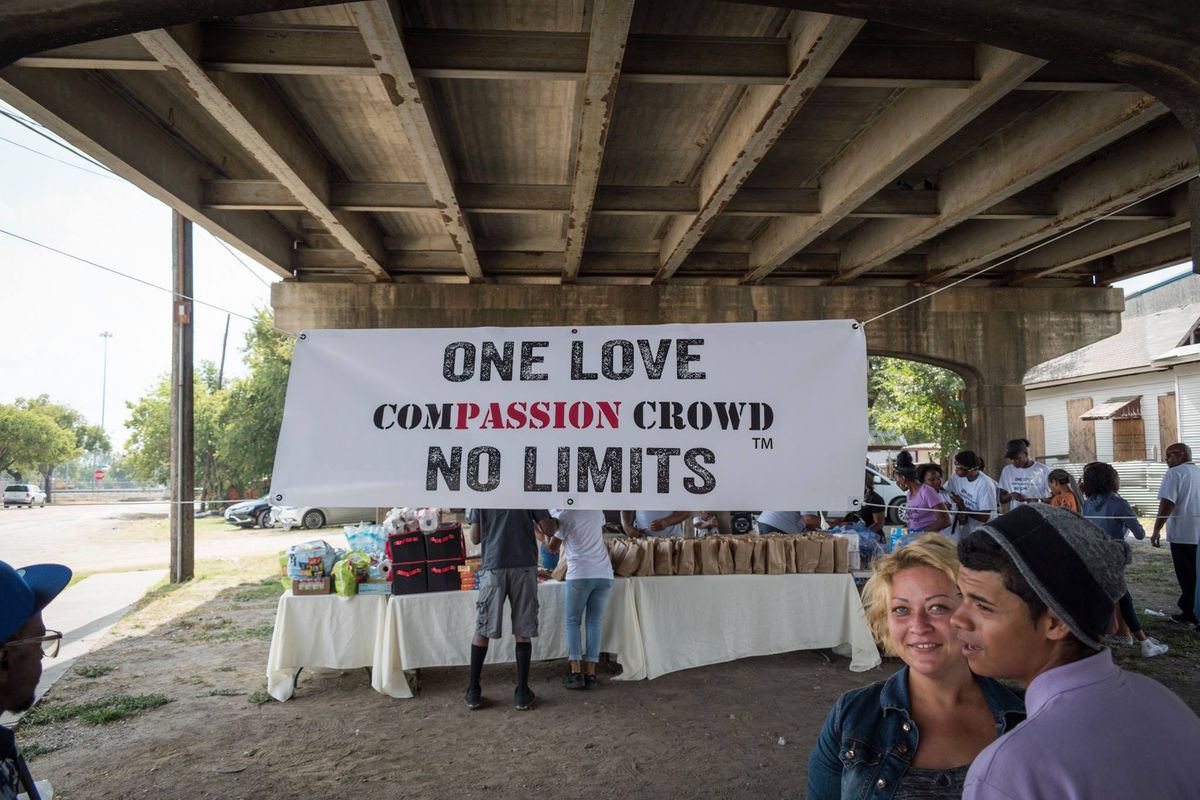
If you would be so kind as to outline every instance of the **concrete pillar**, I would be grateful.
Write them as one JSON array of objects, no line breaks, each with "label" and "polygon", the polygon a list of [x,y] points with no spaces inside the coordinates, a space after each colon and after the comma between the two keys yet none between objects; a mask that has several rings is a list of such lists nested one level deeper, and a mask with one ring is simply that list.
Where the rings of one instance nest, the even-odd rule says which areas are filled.
[{"label": "concrete pillar", "polygon": [[1025,436],[1025,390],[1019,379],[1015,382],[1001,383],[988,382],[986,375],[983,379],[972,376],[966,379],[967,388],[965,402],[968,411],[966,449],[972,449],[984,459],[987,473],[996,477],[1006,463],[1003,457],[1007,440]]}]

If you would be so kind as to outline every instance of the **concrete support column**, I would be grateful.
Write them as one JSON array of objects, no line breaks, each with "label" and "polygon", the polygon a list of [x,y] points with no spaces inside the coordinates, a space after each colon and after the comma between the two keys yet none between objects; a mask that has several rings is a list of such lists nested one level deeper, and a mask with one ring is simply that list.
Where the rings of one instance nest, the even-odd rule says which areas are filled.
[{"label": "concrete support column", "polygon": [[985,460],[987,473],[996,477],[1004,465],[1005,442],[1010,439],[1025,436],[1025,391],[1019,377],[1009,382],[990,383],[985,375],[982,379],[970,377],[966,379],[966,395],[965,400],[968,411],[966,443],[968,449],[972,449]]}]

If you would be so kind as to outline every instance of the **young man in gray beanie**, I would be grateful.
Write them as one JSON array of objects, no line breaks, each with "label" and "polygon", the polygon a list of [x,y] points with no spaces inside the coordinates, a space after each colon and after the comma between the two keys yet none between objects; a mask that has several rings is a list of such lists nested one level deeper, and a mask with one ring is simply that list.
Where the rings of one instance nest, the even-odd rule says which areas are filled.
[{"label": "young man in gray beanie", "polygon": [[1130,559],[1130,548],[1069,511],[1041,504],[1021,506],[981,527],[959,542],[959,587],[964,599],[951,618],[972,670],[980,676],[1013,678],[1026,687],[1026,721],[985,748],[970,766],[963,800],[1099,800],[1123,798],[1184,799],[1200,796],[1200,760],[1193,755],[1200,736],[1200,719],[1170,690],[1149,678],[1119,669],[1099,642],[1108,627],[1114,604],[1125,593],[1124,570]]}]

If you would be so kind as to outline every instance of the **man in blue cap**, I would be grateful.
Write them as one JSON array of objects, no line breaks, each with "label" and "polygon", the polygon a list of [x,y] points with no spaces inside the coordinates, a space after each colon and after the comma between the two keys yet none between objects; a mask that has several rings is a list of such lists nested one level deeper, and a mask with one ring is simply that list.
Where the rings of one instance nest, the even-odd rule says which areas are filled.
[{"label": "man in blue cap", "polygon": [[[42,673],[41,661],[44,655],[56,656],[62,633],[45,629],[41,612],[67,585],[73,572],[63,565],[44,564],[17,569],[0,560],[0,711],[23,712],[33,705],[37,685]],[[14,800],[21,791],[27,792],[30,798],[39,797],[24,761],[18,754],[14,732],[0,727],[0,800]]]}]

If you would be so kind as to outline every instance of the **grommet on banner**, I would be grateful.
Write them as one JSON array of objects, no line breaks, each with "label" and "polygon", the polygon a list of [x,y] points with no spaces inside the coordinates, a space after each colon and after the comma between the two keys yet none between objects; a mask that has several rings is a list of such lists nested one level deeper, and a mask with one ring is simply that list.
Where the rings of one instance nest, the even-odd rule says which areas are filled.
[{"label": "grommet on banner", "polygon": [[571,331],[572,334],[576,334],[578,333],[578,329],[573,328]]},{"label": "grommet on banner", "polygon": [[302,340],[306,339],[306,333],[301,333],[298,337]]},{"label": "grommet on banner", "polygon": [[567,504],[568,506],[573,505],[574,501],[573,499],[569,498],[567,500]]},{"label": "grommet on banner", "polygon": [[852,329],[857,330],[860,328],[860,323],[856,322],[855,322],[853,323],[852,324]]},{"label": "grommet on banner", "polygon": [[282,495],[278,493],[275,497],[276,502],[277,501],[282,501],[283,499]]}]

